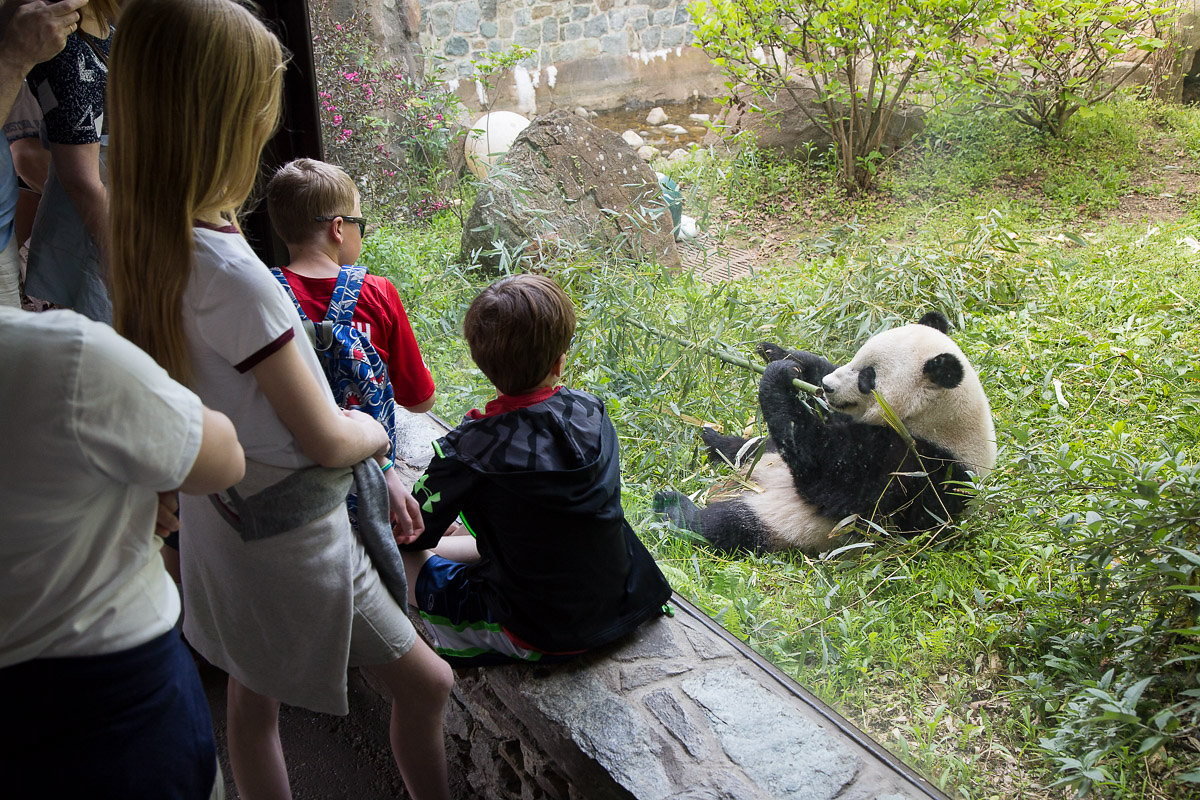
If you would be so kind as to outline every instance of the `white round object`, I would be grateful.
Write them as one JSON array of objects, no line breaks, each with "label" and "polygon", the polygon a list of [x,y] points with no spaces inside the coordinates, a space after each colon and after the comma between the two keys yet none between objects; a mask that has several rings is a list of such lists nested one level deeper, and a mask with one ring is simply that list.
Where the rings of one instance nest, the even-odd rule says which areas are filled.
[{"label": "white round object", "polygon": [[633,130],[627,130],[621,134],[622,139],[631,147],[635,149],[642,147],[646,144],[645,139]]},{"label": "white round object", "polygon": [[697,238],[700,232],[697,221],[694,218],[687,215],[681,215],[681,218],[678,230],[678,238],[686,240],[692,240]]},{"label": "white round object", "polygon": [[508,111],[496,111],[486,114],[475,122],[465,141],[465,157],[468,168],[478,179],[486,177],[491,168],[502,155],[506,153],[519,133],[529,125],[529,120],[517,113]]},{"label": "white round object", "polygon": [[646,120],[647,124],[654,126],[660,125],[668,121],[668,116],[663,108],[659,107],[654,107],[647,116]]}]

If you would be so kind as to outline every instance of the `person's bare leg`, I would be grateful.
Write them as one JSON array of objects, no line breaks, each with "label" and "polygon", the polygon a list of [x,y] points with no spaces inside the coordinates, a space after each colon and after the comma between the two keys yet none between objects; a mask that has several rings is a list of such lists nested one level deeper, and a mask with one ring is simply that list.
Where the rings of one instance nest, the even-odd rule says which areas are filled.
[{"label": "person's bare leg", "polygon": [[401,552],[402,561],[405,569],[408,595],[408,605],[418,607],[415,593],[418,577],[422,567],[432,554],[432,550],[420,550],[422,551]]},{"label": "person's bare leg", "polygon": [[443,537],[433,550],[434,554],[455,562],[468,563],[477,562],[480,558],[475,537],[467,535],[465,536]]},{"label": "person's bare leg", "polygon": [[230,676],[227,689],[227,742],[234,780],[242,800],[290,800],[291,796],[286,767],[279,737],[278,719],[280,703],[272,698],[256,693]]},{"label": "person's bare leg", "polygon": [[452,669],[419,638],[405,656],[388,664],[366,668],[387,686],[393,697],[389,734],[394,757],[408,792],[414,800],[449,800],[449,791],[443,727],[444,708],[453,684]]}]

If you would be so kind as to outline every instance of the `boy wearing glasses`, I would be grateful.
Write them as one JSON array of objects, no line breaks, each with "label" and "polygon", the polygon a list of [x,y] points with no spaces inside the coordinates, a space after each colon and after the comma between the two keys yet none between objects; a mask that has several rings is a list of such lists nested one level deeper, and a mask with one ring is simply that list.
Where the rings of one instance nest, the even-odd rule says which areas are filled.
[{"label": "boy wearing glasses", "polygon": [[[317,324],[325,319],[339,280],[360,255],[367,224],[361,213],[359,193],[352,179],[340,167],[303,157],[281,167],[267,185],[268,211],[273,227],[288,248],[290,264],[281,270],[305,317]],[[422,357],[396,288],[384,277],[367,274],[362,278],[351,322],[374,349],[387,369],[395,402],[414,413],[427,412],[434,404],[435,385]],[[349,272],[351,291],[356,282]],[[353,297],[346,297],[342,302],[353,302]],[[381,420],[390,431],[394,427]]]}]

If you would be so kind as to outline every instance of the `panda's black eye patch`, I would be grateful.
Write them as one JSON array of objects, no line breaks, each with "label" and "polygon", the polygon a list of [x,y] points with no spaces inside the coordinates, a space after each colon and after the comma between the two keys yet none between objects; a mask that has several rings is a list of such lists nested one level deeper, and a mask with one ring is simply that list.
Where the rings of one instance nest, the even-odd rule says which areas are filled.
[{"label": "panda's black eye patch", "polygon": [[948,389],[957,387],[961,382],[964,376],[964,367],[957,357],[950,353],[942,353],[927,360],[923,367],[923,372],[934,384]]},{"label": "panda's black eye patch", "polygon": [[858,385],[859,391],[863,394],[868,394],[874,390],[876,383],[876,371],[873,366],[869,366],[862,369],[858,374]]}]

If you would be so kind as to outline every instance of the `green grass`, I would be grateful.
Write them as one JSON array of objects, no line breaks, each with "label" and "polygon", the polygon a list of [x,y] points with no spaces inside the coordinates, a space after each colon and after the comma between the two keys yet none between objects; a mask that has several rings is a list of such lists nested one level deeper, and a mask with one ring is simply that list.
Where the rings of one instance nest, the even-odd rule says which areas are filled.
[{"label": "green grass", "polygon": [[[922,137],[889,164],[878,193],[852,204],[837,196],[828,165],[819,159],[796,165],[750,150],[730,161],[712,157],[670,168],[685,190],[687,209],[727,243],[779,237],[777,255],[748,280],[714,286],[652,266],[571,253],[542,266],[565,285],[578,306],[580,322],[565,381],[604,398],[621,438],[626,512],[678,590],[957,797],[1194,797],[1198,751],[1195,653],[1200,651],[1196,614],[1200,589],[1200,480],[1187,477],[1200,455],[1200,258],[1185,242],[1200,237],[1200,207],[1186,198],[1169,207],[1138,207],[1161,194],[1154,182],[1174,166],[1187,176],[1200,146],[1200,111],[1125,101],[1081,114],[1063,141],[1049,140],[1002,119],[966,115],[931,118]],[[725,476],[701,458],[698,423],[756,432],[756,376],[622,322],[626,314],[695,343],[715,339],[746,355],[764,338],[846,359],[873,332],[914,318],[931,306],[948,313],[992,400],[1000,448],[999,468],[982,484],[973,511],[947,541],[878,541],[838,559],[811,559],[794,553],[732,560],[701,548],[647,511],[654,492],[667,486],[700,495]],[[463,311],[476,292],[494,277],[456,264],[459,228],[448,214],[426,229],[386,231],[370,240],[364,261],[396,282],[439,388],[438,412],[451,421],[488,399],[488,386],[471,364],[458,332]]]}]

